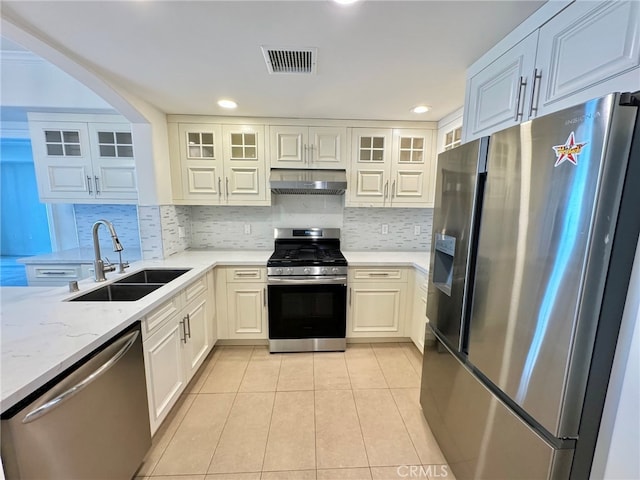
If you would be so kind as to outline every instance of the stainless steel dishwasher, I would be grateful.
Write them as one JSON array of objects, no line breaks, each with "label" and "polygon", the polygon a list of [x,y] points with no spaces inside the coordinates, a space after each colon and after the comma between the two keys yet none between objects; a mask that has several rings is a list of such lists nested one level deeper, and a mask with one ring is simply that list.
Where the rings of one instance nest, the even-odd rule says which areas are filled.
[{"label": "stainless steel dishwasher", "polygon": [[3,415],[1,447],[4,466],[7,479],[131,479],[139,467],[151,444],[140,326],[139,322],[108,342],[34,394]]}]

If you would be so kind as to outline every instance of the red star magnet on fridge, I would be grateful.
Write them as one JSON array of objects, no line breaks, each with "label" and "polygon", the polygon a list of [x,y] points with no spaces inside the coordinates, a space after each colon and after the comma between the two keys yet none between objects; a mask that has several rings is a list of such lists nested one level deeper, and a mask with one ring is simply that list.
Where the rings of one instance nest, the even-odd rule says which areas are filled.
[{"label": "red star magnet on fridge", "polygon": [[554,167],[556,167],[566,161],[570,161],[573,165],[577,165],[578,157],[582,150],[582,148],[589,142],[577,143],[576,144],[574,132],[571,132],[565,144],[551,147],[554,149],[557,158]]}]

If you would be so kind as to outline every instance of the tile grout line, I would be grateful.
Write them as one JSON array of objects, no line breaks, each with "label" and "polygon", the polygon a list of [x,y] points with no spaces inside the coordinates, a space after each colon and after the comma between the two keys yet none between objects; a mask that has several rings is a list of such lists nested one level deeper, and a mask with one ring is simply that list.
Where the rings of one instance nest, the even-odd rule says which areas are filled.
[{"label": "tile grout line", "polygon": [[273,399],[270,418],[269,421],[269,425],[267,437],[264,446],[263,456],[260,469],[260,477],[263,477],[267,448],[268,442],[271,434],[271,430],[273,419],[274,412],[275,408],[275,404],[276,396],[278,392],[274,390],[273,395]]},{"label": "tile grout line", "polygon": [[[230,408],[228,412],[221,430],[220,429],[220,434],[215,446],[212,451],[210,460],[207,468],[207,472],[205,474],[205,478],[209,474],[216,451],[220,443],[223,434],[226,427],[233,408],[235,404],[239,391],[240,386],[242,381],[241,381],[237,389],[234,393],[234,397]],[[230,393],[232,392],[221,392],[223,394]],[[251,354],[253,354],[253,346],[252,350]],[[245,373],[247,367],[245,365]],[[221,393],[213,393],[214,395]],[[243,377],[244,379],[244,372]]]},{"label": "tile grout line", "polygon": [[407,427],[405,419],[397,402],[392,390],[390,388],[390,394],[395,405],[404,427],[407,434],[411,442],[413,448],[420,465],[422,465],[422,459],[421,459],[415,444],[413,437],[411,433]]}]

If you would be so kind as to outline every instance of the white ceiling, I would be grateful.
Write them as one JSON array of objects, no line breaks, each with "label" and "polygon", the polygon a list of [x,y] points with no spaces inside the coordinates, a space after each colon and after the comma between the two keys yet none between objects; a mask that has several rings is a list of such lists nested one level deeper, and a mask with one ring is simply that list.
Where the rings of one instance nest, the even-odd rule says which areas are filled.
[{"label": "white ceiling", "polygon": [[[85,65],[167,113],[317,118],[406,120],[438,120],[464,104],[465,69],[545,2],[538,1],[363,1],[347,7],[325,0],[273,1],[50,1],[3,1],[2,13],[22,27],[36,32],[51,45],[69,52]],[[318,49],[316,75],[269,75],[260,49],[261,45],[281,47],[314,47]],[[231,113],[217,106],[216,101],[224,96],[238,101],[239,108]],[[432,110],[423,116],[410,113],[410,107],[422,103],[432,106]]]}]

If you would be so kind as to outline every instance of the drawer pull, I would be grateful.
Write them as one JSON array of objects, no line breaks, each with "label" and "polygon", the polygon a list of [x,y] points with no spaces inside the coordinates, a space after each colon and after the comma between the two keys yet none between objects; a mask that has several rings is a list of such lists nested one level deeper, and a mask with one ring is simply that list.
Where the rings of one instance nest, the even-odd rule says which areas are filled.
[{"label": "drawer pull", "polygon": [[61,271],[44,271],[40,273],[43,275],[65,275],[69,272]]},{"label": "drawer pull", "polygon": [[372,277],[386,277],[390,275],[388,272],[372,272],[368,274],[368,275]]}]

